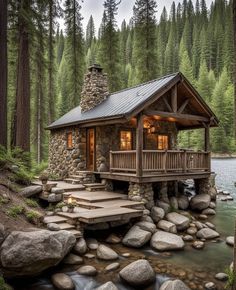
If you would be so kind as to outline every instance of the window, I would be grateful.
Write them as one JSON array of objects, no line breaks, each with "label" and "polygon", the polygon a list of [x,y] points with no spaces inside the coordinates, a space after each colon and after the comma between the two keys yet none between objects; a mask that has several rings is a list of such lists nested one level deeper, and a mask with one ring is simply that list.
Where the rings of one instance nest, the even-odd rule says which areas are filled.
[{"label": "window", "polygon": [[120,134],[120,150],[132,150],[132,132],[130,131],[121,131]]},{"label": "window", "polygon": [[67,135],[67,149],[72,149],[73,147],[73,137],[72,132],[68,132]]},{"label": "window", "polygon": [[166,135],[158,135],[158,150],[167,150],[168,148],[168,136]]}]

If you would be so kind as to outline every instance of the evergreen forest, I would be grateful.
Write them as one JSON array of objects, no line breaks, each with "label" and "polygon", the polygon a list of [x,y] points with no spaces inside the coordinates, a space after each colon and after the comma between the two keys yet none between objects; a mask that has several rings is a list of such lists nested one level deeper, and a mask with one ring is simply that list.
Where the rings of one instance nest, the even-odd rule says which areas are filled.
[{"label": "evergreen forest", "polygon": [[[49,132],[44,128],[49,124],[79,104],[84,75],[89,65],[99,63],[108,75],[110,92],[133,86],[180,70],[190,81],[213,110],[221,122],[219,127],[211,130],[211,147],[213,152],[222,153],[236,152],[234,132],[234,87],[233,83],[234,57],[232,0],[215,0],[208,8],[204,0],[183,0],[180,4],[174,1],[169,12],[166,8],[159,12],[161,16],[157,19],[158,0],[136,0],[133,10],[133,17],[128,21],[123,21],[120,28],[117,24],[120,0],[104,0],[104,11],[99,30],[96,31],[92,14],[85,30],[82,25],[81,7],[84,3],[79,0],[32,0],[4,1],[0,0],[0,52],[0,74],[6,85],[2,85],[0,95],[1,99],[0,110],[1,132],[0,143],[10,148],[19,147],[23,150],[31,152],[33,161],[39,163],[47,160]],[[180,147],[202,149],[203,132],[195,130],[181,133],[179,139]],[[61,18],[64,22],[63,30],[58,23]],[[7,117],[7,125],[3,122]]]}]

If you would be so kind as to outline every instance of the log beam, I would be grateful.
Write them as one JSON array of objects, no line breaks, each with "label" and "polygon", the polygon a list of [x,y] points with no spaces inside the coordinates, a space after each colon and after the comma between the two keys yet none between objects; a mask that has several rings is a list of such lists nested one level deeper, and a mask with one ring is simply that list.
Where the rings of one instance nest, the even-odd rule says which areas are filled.
[{"label": "log beam", "polygon": [[142,177],[143,173],[143,135],[143,125],[144,115],[140,113],[137,117],[137,121],[136,136],[136,176],[138,177]]},{"label": "log beam", "polygon": [[172,88],[171,93],[171,102],[172,110],[175,114],[177,111],[177,85],[176,85]]}]

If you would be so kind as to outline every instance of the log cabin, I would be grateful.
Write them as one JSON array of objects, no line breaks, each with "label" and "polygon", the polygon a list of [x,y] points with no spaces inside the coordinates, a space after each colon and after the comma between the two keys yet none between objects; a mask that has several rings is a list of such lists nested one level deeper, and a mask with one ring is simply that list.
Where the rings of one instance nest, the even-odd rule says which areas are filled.
[{"label": "log cabin", "polygon": [[[49,154],[49,170],[51,174],[63,177],[74,176],[79,172],[83,172],[85,177],[92,174],[98,179],[105,181],[109,189],[113,189],[113,184],[118,182],[128,185],[129,199],[139,196],[145,197],[149,208],[152,206],[154,188],[158,188],[160,194],[166,194],[171,189],[177,191],[178,181],[189,179],[194,179],[200,192],[206,191],[209,186],[209,180],[211,173],[210,128],[218,126],[218,119],[203,99],[182,73],[178,72],[129,88],[109,94],[107,76],[99,65],[93,64],[85,75],[80,105],[69,112],[47,127],[50,131]],[[178,148],[178,133],[184,130],[190,130],[203,128],[204,148],[196,152],[190,148]]]}]

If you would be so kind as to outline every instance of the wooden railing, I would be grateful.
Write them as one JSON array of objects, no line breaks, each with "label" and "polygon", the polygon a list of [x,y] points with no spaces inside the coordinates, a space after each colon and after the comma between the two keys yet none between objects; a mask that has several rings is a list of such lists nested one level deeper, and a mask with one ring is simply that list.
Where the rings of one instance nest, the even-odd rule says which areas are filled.
[{"label": "wooden railing", "polygon": [[[142,172],[157,172],[161,173],[182,172],[207,171],[210,171],[210,153],[208,152],[199,151],[173,150],[143,150],[142,167]],[[136,150],[131,150],[129,151],[110,151],[110,171],[115,172],[129,172],[136,173]]]}]

